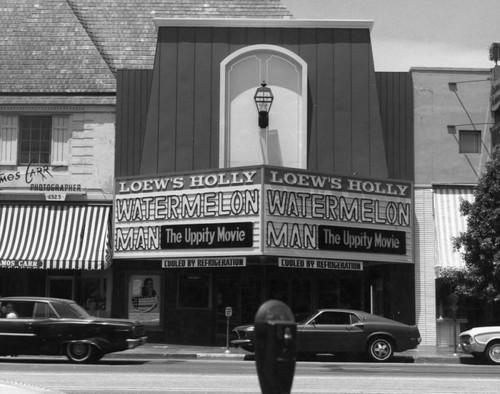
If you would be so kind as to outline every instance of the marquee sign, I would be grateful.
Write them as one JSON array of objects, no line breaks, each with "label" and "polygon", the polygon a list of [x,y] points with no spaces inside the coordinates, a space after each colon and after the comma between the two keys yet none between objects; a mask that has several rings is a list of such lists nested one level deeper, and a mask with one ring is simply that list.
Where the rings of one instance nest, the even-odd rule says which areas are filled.
[{"label": "marquee sign", "polygon": [[206,256],[208,250],[212,256],[216,249],[219,256],[249,255],[261,253],[260,248],[261,179],[261,170],[257,168],[247,168],[239,170],[214,171],[207,173],[176,174],[151,178],[127,180],[119,180],[116,187],[114,233],[115,257],[165,258],[188,254],[193,257]]},{"label": "marquee sign", "polygon": [[175,258],[180,256],[203,257],[213,256],[216,250],[218,256],[235,256],[268,255],[323,259],[395,262],[412,262],[413,186],[410,182],[317,174],[295,169],[267,167],[238,168],[206,172],[166,175],[149,178],[119,179],[116,186],[114,232],[115,258]]}]

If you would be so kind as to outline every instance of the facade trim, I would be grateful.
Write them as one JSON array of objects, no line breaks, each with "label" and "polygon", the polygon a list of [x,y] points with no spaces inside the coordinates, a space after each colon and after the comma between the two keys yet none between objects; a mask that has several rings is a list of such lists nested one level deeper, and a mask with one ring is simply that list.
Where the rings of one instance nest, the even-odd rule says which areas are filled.
[{"label": "facade trim", "polygon": [[374,24],[373,20],[330,20],[326,19],[322,20],[312,19],[260,19],[240,18],[236,19],[224,18],[217,19],[199,18],[155,18],[154,22],[156,29],[163,27],[239,27],[243,28],[247,27],[256,28],[322,28],[332,29],[334,28],[343,29],[367,29],[371,30]]}]

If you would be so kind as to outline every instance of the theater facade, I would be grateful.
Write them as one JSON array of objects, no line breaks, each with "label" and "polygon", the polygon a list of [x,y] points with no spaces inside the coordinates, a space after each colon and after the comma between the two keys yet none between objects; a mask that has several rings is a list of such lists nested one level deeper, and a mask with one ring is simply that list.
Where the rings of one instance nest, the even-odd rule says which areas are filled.
[{"label": "theater facade", "polygon": [[411,81],[407,73],[374,73],[369,21],[329,21],[226,19],[155,19],[158,41],[153,70],[119,70],[117,80],[116,182],[113,209],[113,314],[140,320],[147,324],[151,340],[174,343],[225,344],[227,324],[251,323],[262,301],[278,298],[288,304],[298,320],[316,308],[338,307],[360,309],[408,323],[415,324],[414,206]]}]

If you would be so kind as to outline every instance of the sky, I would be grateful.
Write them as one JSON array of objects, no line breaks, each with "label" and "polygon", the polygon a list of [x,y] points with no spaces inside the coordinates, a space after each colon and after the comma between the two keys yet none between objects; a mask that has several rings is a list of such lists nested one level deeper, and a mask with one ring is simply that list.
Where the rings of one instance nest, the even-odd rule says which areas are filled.
[{"label": "sky", "polygon": [[492,42],[500,42],[500,0],[280,0],[297,19],[343,19],[370,20],[374,22],[371,34],[375,71],[408,71],[413,67],[478,68],[493,68],[495,63],[489,60],[489,48]]}]

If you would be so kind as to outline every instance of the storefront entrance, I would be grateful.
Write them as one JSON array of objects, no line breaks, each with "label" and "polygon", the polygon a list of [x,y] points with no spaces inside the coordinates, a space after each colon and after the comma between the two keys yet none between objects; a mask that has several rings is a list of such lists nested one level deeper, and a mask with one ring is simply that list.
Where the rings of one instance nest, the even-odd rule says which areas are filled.
[{"label": "storefront entrance", "polygon": [[226,308],[230,307],[232,314],[229,320],[231,329],[237,325],[253,323],[257,310],[262,303],[269,299],[281,300],[290,307],[297,321],[301,320],[317,308],[344,308],[363,309],[364,297],[362,273],[334,272],[319,272],[288,270],[276,267],[260,267],[247,267],[245,272],[233,272],[229,274],[214,274],[214,309],[216,324],[215,340],[217,344],[223,345],[226,339],[227,323]]},{"label": "storefront entrance", "polygon": [[[241,268],[162,268],[162,261],[121,261],[114,264],[113,280],[114,293],[117,297],[113,305],[122,305],[128,309],[115,309],[115,317],[133,318],[144,322],[148,328],[148,335],[152,342],[225,346],[227,342],[227,329],[229,321],[229,333],[236,325],[253,324],[257,310],[268,299],[279,299],[289,306],[298,322],[316,309],[327,308],[338,308],[364,310],[413,325],[414,309],[410,290],[414,287],[412,272],[414,267],[410,265],[373,264],[365,263],[362,270],[312,269],[283,268],[271,260],[263,264],[251,263]],[[134,307],[133,299],[141,296],[141,285],[151,279],[154,281],[156,308],[142,311]],[[124,297],[132,302],[123,303]],[[145,306],[139,300],[137,305]]]}]

